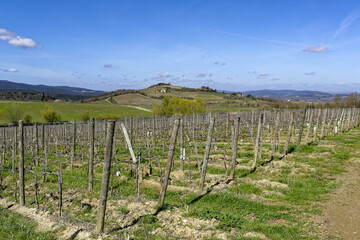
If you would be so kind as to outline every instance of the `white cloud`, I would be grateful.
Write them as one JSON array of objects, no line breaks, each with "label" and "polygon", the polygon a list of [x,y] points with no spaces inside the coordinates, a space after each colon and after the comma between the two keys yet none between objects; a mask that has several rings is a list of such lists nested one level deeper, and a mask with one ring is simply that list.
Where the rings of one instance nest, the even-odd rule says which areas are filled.
[{"label": "white cloud", "polygon": [[[202,78],[207,77],[207,74],[205,73],[201,73],[197,75],[196,78]],[[209,74],[209,76],[210,76],[210,75]]]},{"label": "white cloud", "polygon": [[265,79],[270,76],[270,74],[265,72],[260,74],[256,77],[259,79]]},{"label": "white cloud", "polygon": [[166,73],[161,73],[160,72],[159,77],[164,78],[168,78],[172,76],[169,72],[164,72]]},{"label": "white cloud", "polygon": [[20,36],[19,36],[14,33],[2,28],[0,28],[0,40],[6,41],[9,44],[15,47],[22,48],[38,48],[42,46],[37,45],[34,40]]},{"label": "white cloud", "polygon": [[9,68],[11,69],[0,69],[1,71],[6,72],[14,73],[19,71],[20,70],[13,68]]},{"label": "white cloud", "polygon": [[307,52],[318,53],[323,52],[329,50],[329,48],[325,46],[324,47],[314,46],[309,46],[303,49],[303,51]]},{"label": "white cloud", "polygon": [[315,75],[315,72],[305,72],[305,75]]}]

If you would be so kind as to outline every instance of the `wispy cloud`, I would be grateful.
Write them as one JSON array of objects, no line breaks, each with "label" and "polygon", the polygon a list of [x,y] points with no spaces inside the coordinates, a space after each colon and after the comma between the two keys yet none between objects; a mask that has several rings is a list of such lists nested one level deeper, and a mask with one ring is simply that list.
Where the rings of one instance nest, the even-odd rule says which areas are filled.
[{"label": "wispy cloud", "polygon": [[305,75],[315,75],[315,72],[305,72]]},{"label": "wispy cloud", "polygon": [[169,72],[164,72],[166,73],[160,73],[158,76],[162,78],[168,78],[172,76]]},{"label": "wispy cloud", "polygon": [[316,46],[309,46],[305,48],[304,47],[303,51],[308,52],[314,53],[318,53],[323,52],[329,50],[329,47],[323,46],[324,47]]},{"label": "wispy cloud", "polygon": [[70,75],[78,79],[81,79],[85,76],[87,75],[84,73],[74,72]]},{"label": "wispy cloud", "polygon": [[197,75],[196,78],[200,78],[211,77],[214,75],[212,74],[201,73]]},{"label": "wispy cloud", "polygon": [[247,35],[231,32],[217,30],[205,28],[202,28],[205,30],[216,33],[227,35],[235,36],[247,39],[261,41],[265,42],[281,44],[286,45],[300,46],[304,46],[304,44],[302,43],[286,41],[276,40],[264,38]]},{"label": "wispy cloud", "polygon": [[24,38],[26,37],[19,36],[14,33],[2,28],[0,28],[0,40],[2,40],[15,47],[22,48],[40,48],[41,46],[35,43],[35,41],[29,38]]},{"label": "wispy cloud", "polygon": [[20,70],[13,68],[9,68],[11,69],[0,69],[0,71],[12,73],[18,72]]},{"label": "wispy cloud", "polygon": [[358,9],[352,12],[344,18],[337,30],[334,33],[332,37],[332,40],[336,38],[338,36],[353,24],[360,16],[360,10],[358,7]]},{"label": "wispy cloud", "polygon": [[271,74],[264,72],[266,73],[262,73],[257,76],[258,79],[265,79],[269,77],[270,75]]},{"label": "wispy cloud", "polygon": [[104,64],[104,68],[111,68],[112,66],[112,64],[108,63],[106,64]]},{"label": "wispy cloud", "polygon": [[160,82],[163,81],[167,81],[173,76],[168,72],[163,72],[165,73],[160,73],[155,77],[150,78],[151,80]]}]

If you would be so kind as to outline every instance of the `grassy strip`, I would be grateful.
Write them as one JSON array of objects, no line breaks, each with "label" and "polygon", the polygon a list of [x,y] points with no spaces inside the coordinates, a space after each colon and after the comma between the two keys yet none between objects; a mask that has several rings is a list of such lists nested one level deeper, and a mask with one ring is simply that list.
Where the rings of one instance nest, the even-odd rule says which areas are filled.
[{"label": "grassy strip", "polygon": [[[81,121],[81,113],[87,111],[89,112],[91,117],[96,117],[100,116],[104,117],[110,115],[114,115],[119,118],[140,117],[152,116],[152,113],[131,107],[118,105],[85,104],[65,103],[57,103],[35,102],[30,102],[0,101],[0,110],[2,111],[13,104],[15,104],[21,109],[24,114],[28,114],[32,116],[32,121],[37,122],[44,122],[40,111],[44,111],[46,105],[53,107],[56,112],[61,115],[61,121],[69,121],[73,120],[77,121]],[[5,119],[1,119],[0,123],[5,123]]]},{"label": "grassy strip", "polygon": [[0,232],[0,239],[8,240],[12,239],[33,240],[35,239],[40,240],[46,240],[57,239],[53,233],[47,232],[36,232],[35,230],[36,224],[31,219],[24,217],[17,213],[4,209],[0,206],[0,219],[1,223]]},{"label": "grassy strip", "polygon": [[[242,237],[244,233],[251,232],[261,233],[272,239],[316,239],[316,233],[306,225],[306,218],[312,214],[319,214],[321,210],[321,202],[326,201],[328,197],[327,193],[331,192],[336,186],[334,176],[344,172],[349,163],[351,150],[355,150],[356,146],[360,142],[360,136],[351,131],[341,136],[330,137],[324,140],[319,147],[317,144],[302,146],[284,161],[295,166],[290,167],[284,165],[279,171],[269,172],[260,169],[248,177],[255,181],[264,179],[288,185],[288,188],[268,187],[262,187],[237,179],[235,184],[228,188],[228,192],[207,195],[194,203],[189,205],[189,212],[185,215],[205,219],[218,219],[217,228],[229,232],[233,229],[237,230],[236,234],[231,234],[234,239]],[[264,199],[264,201],[248,198],[252,194]],[[176,200],[170,196],[168,202],[179,205]],[[336,151],[332,149],[331,145],[337,145]],[[324,153],[328,154],[325,158],[320,156]],[[272,190],[273,194],[263,194]],[[295,174],[292,169],[298,170]],[[188,196],[183,195],[183,200]]]}]

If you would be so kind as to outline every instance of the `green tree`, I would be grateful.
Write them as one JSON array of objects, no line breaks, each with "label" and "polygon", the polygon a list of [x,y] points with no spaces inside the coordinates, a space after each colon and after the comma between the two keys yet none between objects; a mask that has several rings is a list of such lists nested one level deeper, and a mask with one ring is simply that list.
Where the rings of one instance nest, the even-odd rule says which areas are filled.
[{"label": "green tree", "polygon": [[164,97],[161,104],[154,105],[153,110],[154,114],[159,115],[165,115],[182,114],[201,113],[205,112],[205,105],[203,101],[199,98],[193,99],[195,100],[182,99],[175,97],[169,98],[171,97],[165,96],[167,97]]},{"label": "green tree", "polygon": [[341,97],[339,96],[337,96],[335,97],[333,102],[335,107],[339,107],[341,104]]},{"label": "green tree", "polygon": [[347,107],[358,107],[360,105],[359,98],[358,94],[356,93],[350,93],[347,98],[346,97],[345,103]]},{"label": "green tree", "polygon": [[82,121],[89,121],[90,119],[90,114],[88,110],[84,111],[81,112],[81,117]]},{"label": "green tree", "polygon": [[25,123],[31,123],[32,121],[32,116],[30,114],[26,114],[23,120]]},{"label": "green tree", "polygon": [[45,106],[45,110],[41,112],[42,115],[44,120],[46,121],[44,122],[59,122],[61,118],[59,114],[55,112],[55,111],[51,106],[47,105]]},{"label": "green tree", "polygon": [[23,118],[24,113],[20,107],[16,104],[12,104],[11,106],[7,107],[4,111],[4,117],[6,121],[12,123],[16,123]]}]

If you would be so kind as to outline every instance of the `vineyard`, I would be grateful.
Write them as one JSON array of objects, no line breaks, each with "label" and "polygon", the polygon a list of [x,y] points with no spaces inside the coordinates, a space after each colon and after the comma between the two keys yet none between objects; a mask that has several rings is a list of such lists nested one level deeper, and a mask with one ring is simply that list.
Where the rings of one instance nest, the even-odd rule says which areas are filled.
[{"label": "vineyard", "polygon": [[[204,239],[227,239],[243,237],[250,239],[298,239],[303,234],[292,220],[286,204],[259,204],[265,200],[257,196],[261,191],[271,199],[280,200],[289,188],[285,182],[254,178],[259,169],[264,167],[275,174],[273,162],[282,162],[295,151],[305,152],[329,136],[338,136],[359,125],[360,109],[319,109],[264,111],[249,111],[245,112],[128,119],[105,121],[76,122],[56,124],[22,124],[0,128],[1,155],[0,168],[0,201],[2,206],[10,209],[16,206],[24,206],[49,219],[49,225],[72,223],[73,227],[61,233],[62,238],[96,238],[101,234],[108,239]],[[280,169],[288,174],[296,174],[296,167],[285,165]],[[270,227],[267,223],[275,220],[286,224],[277,223],[275,227]],[[307,162],[306,168],[307,174],[313,170]],[[263,232],[263,235],[249,235],[249,232]],[[47,230],[57,229],[50,226]],[[307,204],[299,200],[299,204]]]}]

